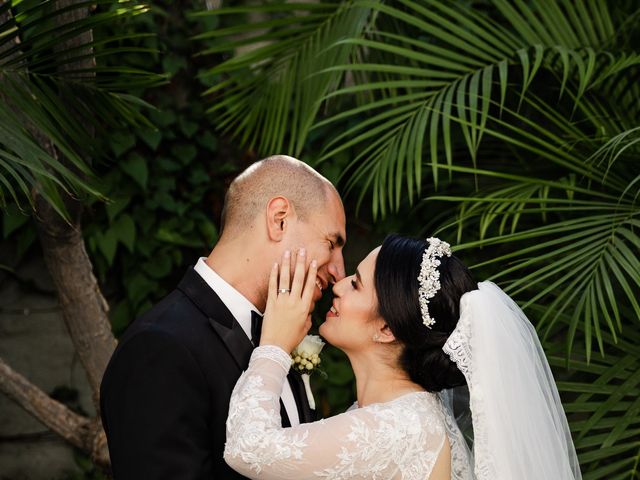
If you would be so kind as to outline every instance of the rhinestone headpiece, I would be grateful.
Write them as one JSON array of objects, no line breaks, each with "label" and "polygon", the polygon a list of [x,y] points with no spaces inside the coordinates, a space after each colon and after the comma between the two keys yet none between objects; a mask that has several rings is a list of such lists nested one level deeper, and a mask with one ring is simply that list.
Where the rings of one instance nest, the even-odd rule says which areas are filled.
[{"label": "rhinestone headpiece", "polygon": [[447,256],[451,256],[451,250],[449,244],[435,237],[427,238],[428,247],[425,251],[422,258],[420,273],[417,278],[419,282],[419,301],[424,325],[429,329],[437,322],[430,315],[428,309],[429,299],[435,296],[438,291],[441,287],[440,280],[440,274],[437,268],[441,263],[438,257]]}]

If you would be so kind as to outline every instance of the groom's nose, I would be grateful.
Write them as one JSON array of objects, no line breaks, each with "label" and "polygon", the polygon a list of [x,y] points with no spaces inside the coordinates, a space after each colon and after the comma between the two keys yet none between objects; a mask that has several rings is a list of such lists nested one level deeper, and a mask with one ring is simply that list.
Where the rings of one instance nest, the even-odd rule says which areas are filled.
[{"label": "groom's nose", "polygon": [[345,270],[344,261],[341,252],[337,254],[336,258],[332,258],[330,262],[327,267],[327,270],[330,276],[329,281],[330,283],[334,284],[341,280],[341,279],[345,278]]}]

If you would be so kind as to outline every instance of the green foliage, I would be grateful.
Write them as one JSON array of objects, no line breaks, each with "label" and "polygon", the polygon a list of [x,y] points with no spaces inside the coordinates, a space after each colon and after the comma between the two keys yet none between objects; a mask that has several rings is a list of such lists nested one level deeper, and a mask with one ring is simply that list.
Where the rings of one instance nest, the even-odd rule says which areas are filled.
[{"label": "green foliage", "polygon": [[[123,88],[150,86],[160,82],[162,78],[137,68],[123,68],[102,64],[132,49],[114,47],[102,39],[91,38],[87,33],[104,25],[115,25],[145,13],[147,7],[134,1],[101,1],[97,10],[85,18],[71,22],[62,19],[88,9],[88,3],[75,3],[62,10],[56,8],[56,1],[5,1],[0,8],[0,143],[0,207],[5,207],[9,201],[19,205],[33,202],[32,188],[39,193],[65,217],[66,211],[62,198],[68,194],[100,197],[100,191],[91,183],[92,167],[86,162],[88,157],[97,160],[103,158],[102,143],[92,135],[96,129],[143,125],[145,121],[138,108],[139,101],[124,92]],[[98,63],[94,66],[80,66],[93,51]],[[64,158],[58,158],[45,144],[53,146]],[[73,39],[83,38],[81,47],[73,44]],[[120,35],[120,42],[128,40],[127,35]]]},{"label": "green foliage", "polygon": [[[299,154],[305,143],[314,119],[320,108],[319,98],[335,88],[340,76],[327,71],[334,65],[346,62],[352,53],[351,46],[340,46],[327,51],[326,45],[333,45],[336,39],[356,35],[367,25],[368,9],[353,8],[353,2],[310,3],[284,3],[214,9],[197,15],[204,18],[233,17],[231,26],[210,31],[195,38],[214,39],[214,45],[202,51],[205,55],[228,51],[257,42],[265,42],[240,57],[235,57],[210,69],[206,74],[214,77],[227,72],[229,78],[217,83],[205,92],[211,95],[223,93],[215,96],[215,102],[209,111],[219,115],[218,125],[221,130],[265,154],[275,152]],[[238,22],[237,16],[253,12],[270,16],[259,22]],[[239,35],[265,29],[265,33],[259,33],[255,36]]]},{"label": "green foliage", "polygon": [[139,95],[157,108],[148,115],[154,127],[111,131],[106,135],[116,162],[99,168],[100,185],[108,201],[93,204],[90,218],[84,229],[87,245],[97,274],[106,287],[109,301],[112,306],[110,314],[114,331],[118,334],[137,316],[175,287],[188,266],[194,264],[199,256],[207,255],[217,238],[217,225],[225,182],[240,169],[234,162],[218,157],[219,138],[211,132],[210,119],[205,116],[200,92],[203,86],[198,77],[201,59],[192,55],[208,44],[190,40],[190,36],[212,26],[199,18],[187,19],[184,7],[170,2],[157,1],[152,4],[150,14],[136,22],[128,22],[125,32],[132,36],[145,29],[153,27],[157,36],[140,38],[134,45],[139,49],[160,50],[162,55],[141,55],[137,52],[119,57],[118,62],[166,75],[171,80],[164,86],[140,90]]},{"label": "green foliage", "polygon": [[[226,96],[214,105],[222,128],[235,131],[238,138],[261,149],[286,143],[297,154],[316,130],[327,132],[318,161],[335,163],[336,155],[351,157],[339,180],[344,188],[370,200],[374,218],[400,213],[414,225],[409,232],[430,235],[435,233],[456,243],[459,254],[475,260],[479,278],[492,277],[520,302],[537,327],[554,367],[565,402],[586,479],[639,477],[640,473],[640,411],[637,401],[640,350],[631,348],[640,332],[640,208],[638,204],[640,147],[638,140],[640,52],[637,26],[640,10],[635,2],[504,1],[442,2],[434,0],[359,1],[315,4],[311,7],[271,4],[267,7],[234,7],[213,12],[224,22],[226,16],[254,10],[262,21],[244,26],[241,40],[219,30],[220,48],[230,50],[259,41],[259,47],[234,56],[212,71],[224,74],[216,89]],[[304,128],[269,128],[295,119],[304,119]],[[339,19],[359,15],[351,30],[341,28]],[[256,94],[265,100],[246,109],[247,100]],[[295,99],[306,91],[304,105]]]},{"label": "green foliage", "polygon": [[[211,132],[210,119],[206,118],[200,93],[204,85],[198,78],[198,72],[203,68],[193,54],[208,44],[189,40],[194,33],[212,27],[211,21],[185,19],[185,7],[168,2],[154,2],[144,15],[130,16],[115,22],[95,22],[93,30],[94,44],[109,46],[117,55],[100,57],[103,62],[94,82],[103,84],[102,75],[131,70],[151,72],[151,78],[169,78],[165,84],[133,82],[119,87],[129,103],[127,112],[134,118],[141,118],[142,111],[149,111],[149,120],[133,128],[123,123],[97,122],[94,139],[85,143],[84,155],[97,155],[91,166],[92,186],[100,197],[85,198],[88,208],[83,219],[83,232],[95,272],[111,306],[110,315],[114,332],[118,335],[138,315],[175,287],[186,268],[202,255],[206,255],[217,238],[217,227],[224,185],[240,168],[232,161],[219,159],[219,137]],[[35,227],[28,214],[14,202],[4,209],[2,215],[3,238],[15,243],[18,248],[11,267],[17,266],[33,245],[36,237]],[[241,158],[227,146],[228,158]]]}]

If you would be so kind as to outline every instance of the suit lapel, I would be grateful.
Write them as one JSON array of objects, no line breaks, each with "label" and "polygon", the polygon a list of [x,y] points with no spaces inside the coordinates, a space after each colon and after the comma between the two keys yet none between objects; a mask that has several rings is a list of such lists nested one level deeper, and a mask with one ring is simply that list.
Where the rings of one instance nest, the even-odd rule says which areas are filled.
[{"label": "suit lapel", "polygon": [[282,400],[281,398],[280,401],[280,407],[281,423],[282,427],[286,428],[291,427],[290,419],[289,418],[286,409]]},{"label": "suit lapel", "polygon": [[178,286],[179,290],[183,292],[204,314],[215,331],[238,366],[243,371],[247,368],[253,347],[251,342],[237,321],[216,293],[191,266]]},{"label": "suit lapel", "polygon": [[[254,347],[242,328],[223,302],[216,293],[191,266],[178,286],[178,287],[203,313],[235,362],[242,371],[246,370]],[[307,396],[302,379],[299,373],[291,370],[287,378],[292,389],[301,423],[305,423],[315,420],[313,412],[309,407]],[[282,426],[287,427],[291,425],[282,400],[280,400]]]},{"label": "suit lapel", "polygon": [[242,371],[246,370],[253,350],[253,346],[242,329],[236,321],[231,329],[227,327],[213,318],[209,317],[209,321],[211,325],[223,342],[228,351],[234,359],[238,366]]}]

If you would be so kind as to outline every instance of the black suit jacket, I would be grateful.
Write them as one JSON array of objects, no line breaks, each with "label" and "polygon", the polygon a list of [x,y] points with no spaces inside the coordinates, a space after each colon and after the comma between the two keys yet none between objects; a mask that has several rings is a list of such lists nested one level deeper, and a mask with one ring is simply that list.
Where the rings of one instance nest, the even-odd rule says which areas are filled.
[{"label": "black suit jacket", "polygon": [[[191,268],[176,289],[150,310],[132,323],[123,336],[108,365],[101,386],[101,416],[107,436],[114,480],[185,480],[240,479],[245,478],[229,468],[224,461],[225,425],[231,393],[241,373],[247,366],[253,348],[252,344],[224,304],[197,272]],[[301,422],[313,421],[314,415],[309,406],[300,376],[292,372],[289,377]],[[282,407],[283,426],[290,425]]]}]

